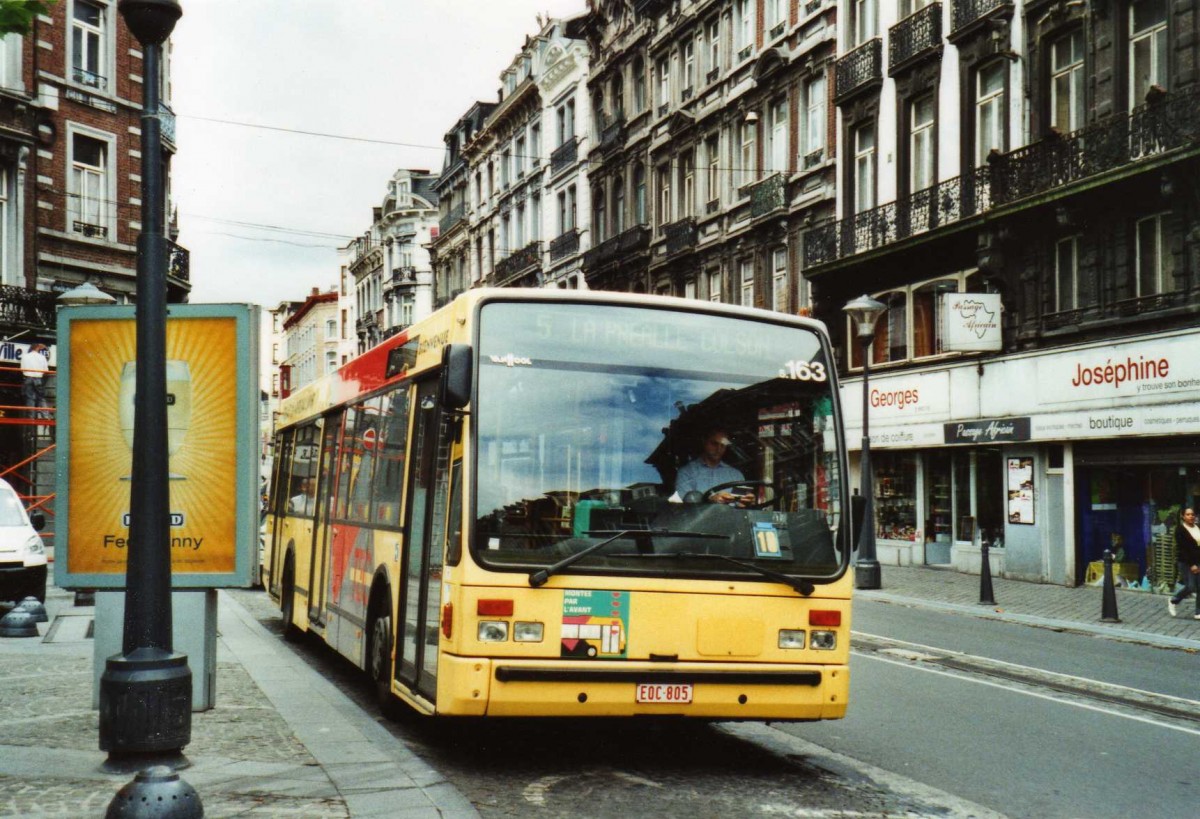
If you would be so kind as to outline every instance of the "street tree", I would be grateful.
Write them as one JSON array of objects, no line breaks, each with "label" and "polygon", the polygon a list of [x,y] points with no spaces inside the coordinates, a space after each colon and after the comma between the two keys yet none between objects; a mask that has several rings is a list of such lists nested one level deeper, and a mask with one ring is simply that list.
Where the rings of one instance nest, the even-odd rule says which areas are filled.
[{"label": "street tree", "polygon": [[11,33],[26,34],[30,30],[34,17],[39,14],[48,14],[51,6],[57,0],[0,0],[0,36]]}]

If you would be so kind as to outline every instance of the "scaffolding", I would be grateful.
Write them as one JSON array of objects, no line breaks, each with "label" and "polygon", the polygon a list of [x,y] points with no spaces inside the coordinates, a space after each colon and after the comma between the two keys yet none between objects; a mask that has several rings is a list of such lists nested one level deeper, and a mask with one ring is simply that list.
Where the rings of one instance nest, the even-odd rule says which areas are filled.
[{"label": "scaffolding", "polygon": [[29,406],[23,402],[23,369],[17,366],[0,366],[0,473],[0,477],[12,485],[28,511],[41,510],[46,516],[46,526],[40,533],[47,547],[51,547],[54,541],[56,458],[56,413],[53,369],[46,371],[46,406]]}]

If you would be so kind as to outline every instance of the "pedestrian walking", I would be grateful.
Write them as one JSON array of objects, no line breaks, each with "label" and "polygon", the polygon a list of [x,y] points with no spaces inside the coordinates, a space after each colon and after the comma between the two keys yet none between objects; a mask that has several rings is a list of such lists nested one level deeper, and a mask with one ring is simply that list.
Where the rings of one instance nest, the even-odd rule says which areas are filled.
[{"label": "pedestrian walking", "polygon": [[1200,620],[1200,527],[1196,523],[1196,514],[1194,509],[1188,508],[1183,510],[1179,524],[1176,528],[1175,537],[1178,571],[1184,587],[1168,600],[1168,610],[1172,617],[1177,616],[1177,605],[1190,596],[1195,596],[1196,608],[1194,619]]},{"label": "pedestrian walking", "polygon": [[47,406],[45,395],[45,377],[49,369],[49,365],[45,354],[46,346],[40,343],[33,343],[21,357],[20,366],[23,376],[23,393],[26,407],[35,408],[34,417],[47,417],[45,412],[36,411]]}]

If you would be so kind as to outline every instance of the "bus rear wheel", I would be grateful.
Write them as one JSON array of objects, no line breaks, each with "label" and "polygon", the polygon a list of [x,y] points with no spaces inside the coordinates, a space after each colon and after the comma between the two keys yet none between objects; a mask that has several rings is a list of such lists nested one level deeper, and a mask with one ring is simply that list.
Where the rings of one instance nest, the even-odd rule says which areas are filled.
[{"label": "bus rear wheel", "polygon": [[281,616],[283,627],[283,638],[291,643],[299,639],[300,632],[294,623],[295,593],[295,583],[294,578],[295,574],[293,557],[289,554],[286,559],[281,583],[280,600]]}]

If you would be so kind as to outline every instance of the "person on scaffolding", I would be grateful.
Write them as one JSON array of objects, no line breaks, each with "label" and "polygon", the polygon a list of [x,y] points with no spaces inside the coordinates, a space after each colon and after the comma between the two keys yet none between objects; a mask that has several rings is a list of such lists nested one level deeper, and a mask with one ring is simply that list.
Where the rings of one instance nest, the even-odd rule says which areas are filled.
[{"label": "person on scaffolding", "polygon": [[42,418],[48,417],[48,413],[37,411],[48,407],[45,396],[45,377],[49,369],[48,361],[45,354],[46,346],[41,343],[33,343],[21,357],[20,362],[20,367],[23,373],[23,395],[26,406],[34,409],[33,417]]}]

